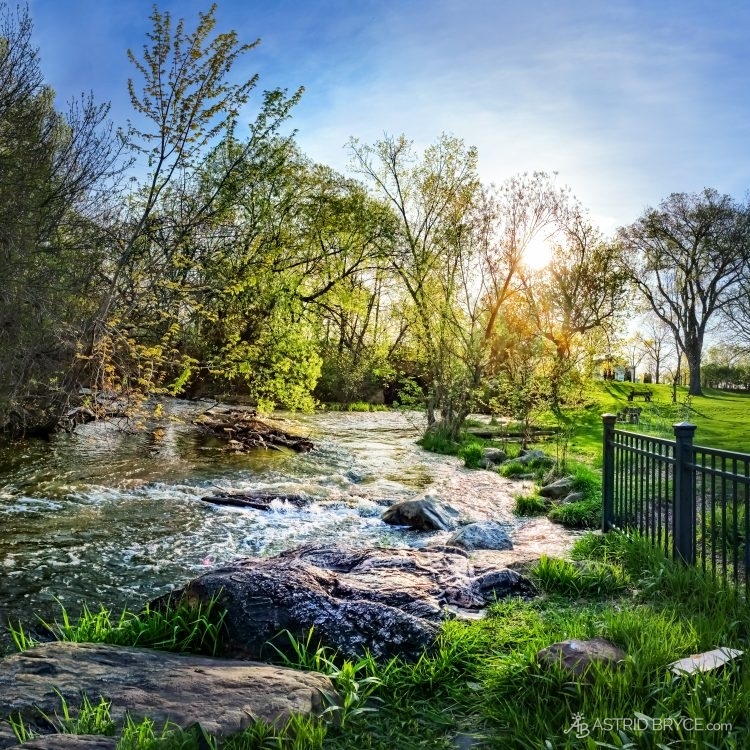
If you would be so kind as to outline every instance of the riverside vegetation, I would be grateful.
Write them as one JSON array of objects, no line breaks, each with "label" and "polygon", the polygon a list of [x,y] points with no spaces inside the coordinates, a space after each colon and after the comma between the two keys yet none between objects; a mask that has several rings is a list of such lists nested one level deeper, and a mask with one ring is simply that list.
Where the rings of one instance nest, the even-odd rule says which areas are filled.
[{"label": "riverside vegetation", "polygon": [[[221,739],[203,736],[199,727],[187,730],[146,721],[115,727],[108,717],[110,708],[100,696],[88,695],[80,706],[61,705],[55,723],[64,731],[118,733],[118,748],[374,748],[453,748],[458,735],[473,737],[477,747],[634,747],[744,748],[750,740],[750,685],[746,660],[730,664],[720,673],[675,677],[666,668],[670,662],[693,653],[721,646],[746,650],[750,625],[750,609],[733,591],[720,589],[698,570],[677,565],[637,536],[587,534],[574,545],[570,560],[543,558],[527,571],[543,595],[531,601],[516,599],[493,604],[482,621],[446,621],[434,650],[411,664],[397,658],[379,662],[366,655],[357,660],[344,660],[318,642],[314,632],[297,641],[282,633],[292,647],[275,651],[281,664],[329,674],[342,697],[341,705],[332,705],[320,720],[295,718],[283,728],[257,723],[240,735]],[[211,606],[197,610],[179,606],[164,612],[150,610],[112,615],[104,609],[87,611],[75,622],[66,614],[45,629],[59,639],[220,654],[222,613]],[[575,679],[560,669],[545,669],[535,660],[537,651],[561,639],[604,636],[626,651],[623,671],[595,667],[585,680]],[[603,384],[596,388],[599,400],[580,413],[577,428],[569,433],[572,445],[593,448],[601,411],[614,411],[626,398],[627,386]],[[712,420],[728,420],[726,400],[743,405],[733,413],[739,422],[750,405],[748,397],[709,392],[702,400],[676,406],[710,426]],[[639,719],[637,728],[593,732],[588,738],[577,738],[571,727],[576,714],[582,714],[590,724],[609,717]],[[594,495],[599,491],[594,466],[573,467],[574,480]],[[689,731],[674,721],[668,730],[662,718],[702,718],[704,731]],[[19,625],[13,633],[17,649],[32,647],[34,641]],[[34,728],[11,717],[18,739],[29,737]],[[665,410],[656,388],[654,410]],[[471,462],[478,454],[473,449],[462,453]],[[573,454],[578,461],[587,458],[585,450]],[[724,727],[709,732],[707,725]]]},{"label": "riverside vegetation", "polygon": [[[152,722],[127,722],[117,748],[243,748],[332,748],[454,748],[456,735],[471,736],[479,748],[596,748],[746,748],[750,740],[750,664],[745,660],[729,664],[721,672],[674,676],[666,665],[689,654],[721,646],[745,650],[750,632],[750,609],[733,591],[718,588],[699,571],[672,562],[639,537],[614,534],[587,534],[576,543],[570,560],[543,558],[528,571],[543,594],[533,601],[511,600],[492,604],[485,618],[477,622],[447,621],[435,650],[409,665],[396,658],[381,664],[366,656],[358,660],[342,660],[316,642],[314,633],[278,658],[286,665],[330,674],[343,700],[319,720],[296,719],[280,729],[258,723],[239,735],[221,740],[203,736],[199,728],[156,727]],[[57,637],[74,640],[138,644],[213,652],[221,643],[220,612],[192,613],[176,608],[165,617],[174,621],[173,635],[164,638],[164,620],[150,611],[111,618],[106,612],[86,612],[74,624],[65,616],[52,629]],[[561,639],[603,636],[624,649],[627,655],[622,670],[593,666],[583,679],[574,678],[562,668],[542,667],[536,660],[537,651]],[[61,706],[57,722],[63,731],[114,734],[105,700],[89,695],[80,707]],[[631,718],[630,728],[592,729],[589,737],[578,737],[571,728],[578,713],[593,727],[607,718]],[[29,738],[32,728],[14,720],[14,728],[19,738]],[[14,635],[19,649],[32,644],[19,629]],[[675,720],[682,718],[700,719],[700,731]]]},{"label": "riverside vegetation", "polygon": [[[468,415],[479,408],[516,420],[525,436],[538,419],[556,428],[556,464],[572,471],[584,500],[551,508],[537,498],[519,500],[518,512],[543,511],[571,526],[597,525],[601,411],[618,411],[629,385],[591,383],[593,374],[626,361],[620,325],[641,300],[658,328],[649,345],[674,340],[677,364],[687,358],[689,390],[656,385],[640,427],[662,433],[682,418],[698,422],[698,440],[736,449],[746,445],[747,397],[701,388],[701,356],[706,327],[722,320],[741,338],[750,331],[748,207],[712,190],[671,196],[612,238],[604,237],[572,194],[546,172],[513,176],[496,188],[480,183],[477,152],[457,137],[444,135],[419,154],[405,136],[387,136],[370,146],[350,140],[351,176],[307,159],[285,127],[304,91],[271,88],[252,102],[259,78],[234,76],[258,43],[243,43],[234,32],[215,34],[216,6],[201,14],[194,30],[155,7],[144,55],[129,53],[135,74],[128,88],[137,123],[116,134],[106,107],[86,98],[60,114],[42,74],[28,10],[0,3],[0,147],[4,156],[0,194],[3,357],[0,363],[0,432],[9,437],[48,436],[62,424],[72,429],[77,415],[107,416],[112,403],[134,429],[155,395],[240,395],[261,408],[312,409],[317,401],[340,401],[359,411],[378,399],[421,407],[428,414],[424,448],[460,453],[468,465],[476,464],[484,444],[462,435]],[[344,702],[318,721],[296,719],[281,729],[257,723],[241,735],[219,741],[200,732],[129,722],[120,731],[120,748],[448,748],[462,732],[488,747],[664,747],[748,747],[748,666],[733,663],[721,673],[673,679],[664,665],[680,656],[717,645],[743,647],[747,640],[747,606],[694,571],[679,568],[634,538],[585,536],[573,549],[578,562],[543,560],[530,571],[545,595],[536,600],[497,602],[482,622],[447,621],[435,650],[415,663],[342,660],[311,638],[292,642],[292,665],[331,675]],[[221,612],[177,609],[168,613],[87,611],[75,624],[66,614],[51,630],[59,638],[98,639],[181,650],[213,650],[221,643]],[[557,639],[581,635],[605,635],[628,652],[623,672],[594,669],[586,682],[538,666],[534,653]],[[640,729],[578,739],[569,729],[575,714],[591,717],[698,717],[733,728],[717,733]],[[68,731],[116,732],[105,700],[88,695],[79,707],[61,704],[57,725]],[[556,249],[549,266],[536,272],[524,265],[524,251],[542,236]],[[697,320],[694,289],[711,289],[710,303]],[[545,473],[548,467],[508,464],[504,473]],[[34,730],[16,717],[11,720],[19,740]],[[13,636],[19,649],[33,643],[19,626]],[[254,115],[245,127],[240,120],[254,103]]]}]

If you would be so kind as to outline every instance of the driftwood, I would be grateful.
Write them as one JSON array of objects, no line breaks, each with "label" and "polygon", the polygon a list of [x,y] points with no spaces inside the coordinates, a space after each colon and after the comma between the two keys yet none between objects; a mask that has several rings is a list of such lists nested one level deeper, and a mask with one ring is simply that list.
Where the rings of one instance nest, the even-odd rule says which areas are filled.
[{"label": "driftwood", "polygon": [[309,503],[309,499],[302,495],[266,494],[220,494],[218,495],[201,497],[202,502],[220,505],[251,508],[259,510],[269,510],[272,502],[276,500],[284,501],[296,507],[303,507]]},{"label": "driftwood", "polygon": [[241,452],[258,448],[273,449],[287,448],[299,452],[309,452],[313,447],[313,443],[309,439],[291,434],[259,419],[254,412],[227,409],[218,411],[205,412],[196,419],[194,423],[217,437],[227,440],[227,448]]},{"label": "driftwood", "polygon": [[556,435],[558,431],[556,428],[532,428],[526,433],[522,430],[517,429],[509,430],[502,426],[496,426],[489,425],[485,426],[472,426],[465,429],[468,434],[478,438],[499,440],[507,438],[512,439],[522,438],[525,436],[535,438],[546,438]]}]

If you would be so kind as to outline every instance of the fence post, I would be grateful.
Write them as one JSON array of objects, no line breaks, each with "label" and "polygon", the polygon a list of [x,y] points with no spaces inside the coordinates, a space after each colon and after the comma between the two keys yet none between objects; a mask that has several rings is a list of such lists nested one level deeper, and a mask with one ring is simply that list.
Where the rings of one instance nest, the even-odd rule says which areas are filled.
[{"label": "fence post", "polygon": [[693,463],[693,437],[697,426],[687,422],[673,424],[675,439],[674,494],[673,547],[674,557],[689,565],[695,564],[695,516],[696,512],[695,481]]},{"label": "fence post", "polygon": [[608,413],[602,415],[603,427],[603,455],[602,494],[603,503],[602,510],[602,530],[605,534],[614,526],[614,450],[613,435],[615,428],[617,415]]}]

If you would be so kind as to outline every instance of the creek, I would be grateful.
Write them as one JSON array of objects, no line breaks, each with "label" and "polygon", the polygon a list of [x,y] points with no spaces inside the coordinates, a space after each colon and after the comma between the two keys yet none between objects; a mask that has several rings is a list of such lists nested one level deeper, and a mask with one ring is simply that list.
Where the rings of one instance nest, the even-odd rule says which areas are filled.
[{"label": "creek", "polygon": [[[384,524],[379,515],[394,501],[429,493],[454,506],[465,520],[494,520],[509,524],[516,549],[493,555],[505,562],[564,552],[574,536],[544,519],[519,519],[512,514],[514,494],[531,488],[530,483],[511,482],[493,472],[466,470],[458,459],[428,453],[414,443],[424,428],[423,416],[414,412],[331,413],[281,416],[282,427],[313,439],[316,448],[304,455],[284,450],[260,450],[237,455],[189,423],[203,406],[177,400],[164,403],[165,416],[157,423],[130,430],[115,422],[93,423],[56,436],[51,442],[30,441],[0,449],[0,621],[33,624],[36,615],[49,619],[59,615],[58,601],[75,615],[84,602],[93,607],[134,608],[211,567],[243,556],[272,554],[307,543],[333,543],[360,546],[418,547],[447,538],[447,533],[414,532]],[[220,492],[303,494],[311,501],[301,509],[275,499],[269,512],[202,503],[201,497]]]}]

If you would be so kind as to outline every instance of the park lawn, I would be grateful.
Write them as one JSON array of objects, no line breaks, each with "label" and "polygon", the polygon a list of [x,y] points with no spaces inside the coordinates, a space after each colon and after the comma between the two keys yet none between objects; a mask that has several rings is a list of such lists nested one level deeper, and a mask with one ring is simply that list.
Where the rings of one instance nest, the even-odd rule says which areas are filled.
[{"label": "park lawn", "polygon": [[[697,426],[695,444],[750,454],[750,394],[706,389],[703,396],[689,396],[686,387],[677,388],[677,404],[672,404],[672,387],[668,385],[651,385],[597,381],[592,384],[584,395],[586,405],[568,413],[570,436],[568,451],[573,457],[599,467],[601,460],[602,414],[618,412],[627,406],[642,407],[639,426],[617,423],[620,429],[634,428],[641,432],[667,438],[673,437],[672,425],[686,420]],[[648,389],[653,394],[651,403],[640,398],[628,403],[627,396],[633,386],[637,391]]]}]

